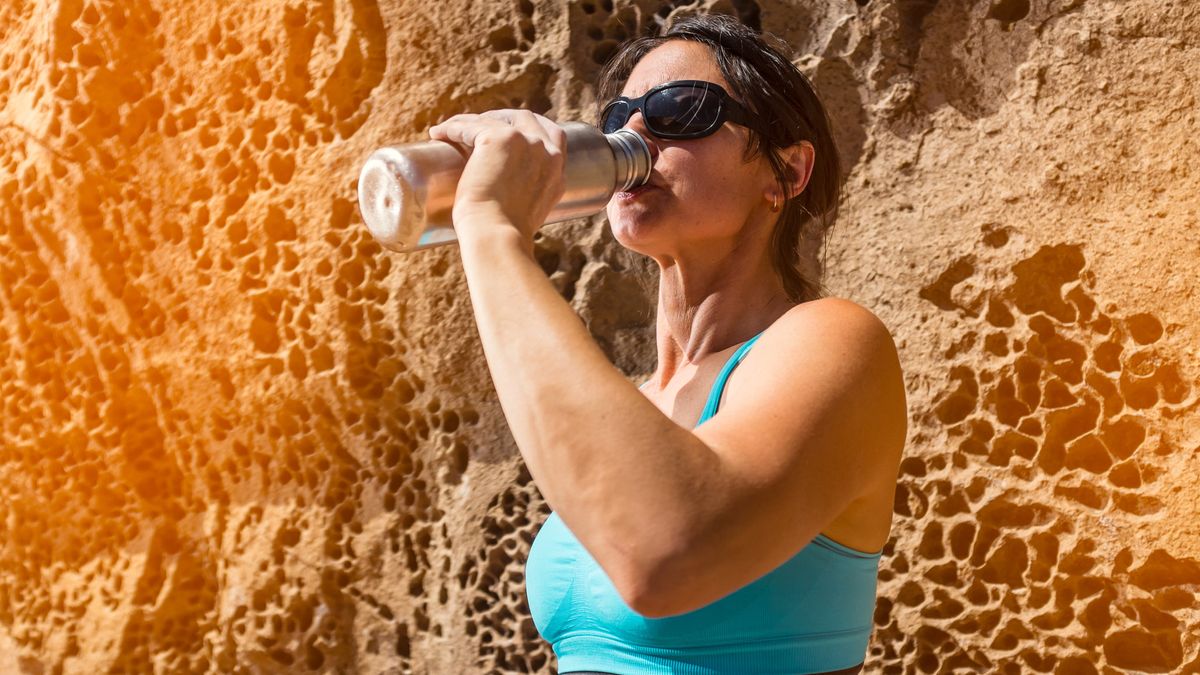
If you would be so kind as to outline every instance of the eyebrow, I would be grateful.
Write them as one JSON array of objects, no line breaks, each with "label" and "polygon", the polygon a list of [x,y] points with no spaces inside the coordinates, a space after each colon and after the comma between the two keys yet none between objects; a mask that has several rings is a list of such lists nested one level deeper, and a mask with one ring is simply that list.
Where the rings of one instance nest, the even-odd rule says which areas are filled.
[{"label": "eyebrow", "polygon": [[616,96],[623,96],[629,98],[635,98],[639,97],[643,95],[652,88],[658,85],[651,85],[630,93],[618,92]]},{"label": "eyebrow", "polygon": [[626,96],[629,98],[636,98],[641,96],[651,89],[665,83],[689,78],[674,76],[670,76],[664,71],[658,71],[655,82],[645,87],[633,94],[618,93],[619,96]]}]

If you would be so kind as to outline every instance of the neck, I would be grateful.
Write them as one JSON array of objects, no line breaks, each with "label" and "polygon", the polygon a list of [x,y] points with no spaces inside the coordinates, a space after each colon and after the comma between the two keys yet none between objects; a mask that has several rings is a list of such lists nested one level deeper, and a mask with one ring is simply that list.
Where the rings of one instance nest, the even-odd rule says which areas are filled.
[{"label": "neck", "polygon": [[689,370],[709,355],[721,352],[744,342],[763,330],[795,305],[787,296],[778,277],[772,268],[766,246],[753,246],[746,254],[732,253],[711,257],[707,260],[676,258],[660,262],[657,325],[658,370],[655,377],[660,387],[664,387],[678,371]]}]

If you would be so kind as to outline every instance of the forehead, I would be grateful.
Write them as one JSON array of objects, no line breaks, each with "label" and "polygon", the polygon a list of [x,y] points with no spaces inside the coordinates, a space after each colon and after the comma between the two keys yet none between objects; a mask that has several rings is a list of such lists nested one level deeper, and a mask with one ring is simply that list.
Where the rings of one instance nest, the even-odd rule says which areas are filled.
[{"label": "forehead", "polygon": [[622,94],[631,98],[639,96],[656,85],[675,80],[702,80],[718,84],[728,91],[729,87],[721,72],[714,55],[708,46],[697,42],[676,39],[667,41],[649,52],[637,63],[623,87]]}]

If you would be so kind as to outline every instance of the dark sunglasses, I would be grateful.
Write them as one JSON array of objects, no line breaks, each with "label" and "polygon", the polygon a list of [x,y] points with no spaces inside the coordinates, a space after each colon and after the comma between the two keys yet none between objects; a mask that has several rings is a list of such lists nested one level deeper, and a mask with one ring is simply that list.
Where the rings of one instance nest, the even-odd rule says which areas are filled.
[{"label": "dark sunglasses", "polygon": [[604,133],[612,133],[623,127],[635,111],[641,110],[647,130],[656,136],[666,139],[695,139],[713,134],[726,120],[751,128],[755,128],[751,114],[731,97],[717,84],[698,80],[681,80],[669,82],[653,87],[640,97],[632,99],[622,96],[609,103],[601,114],[601,127]]}]

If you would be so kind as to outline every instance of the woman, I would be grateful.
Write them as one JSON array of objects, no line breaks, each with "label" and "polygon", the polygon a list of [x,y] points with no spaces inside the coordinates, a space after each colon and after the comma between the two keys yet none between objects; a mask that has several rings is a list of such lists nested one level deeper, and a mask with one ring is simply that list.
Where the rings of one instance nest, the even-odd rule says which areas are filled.
[{"label": "woman", "polygon": [[606,131],[628,125],[653,145],[654,167],[648,186],[614,196],[607,209],[612,231],[621,245],[652,258],[660,265],[656,371],[640,392],[615,370],[533,258],[532,236],[560,195],[564,134],[546,118],[515,110],[457,116],[431,129],[431,137],[473,147],[457,192],[453,215],[478,328],[501,405],[531,474],[553,512],[537,535],[527,565],[527,590],[535,626],[555,648],[561,673],[789,673],[856,672],[861,668],[872,624],[877,565],[889,531],[896,475],[906,432],[905,396],[897,355],[888,331],[869,311],[845,299],[819,298],[817,281],[801,271],[797,253],[799,232],[837,209],[838,164],[823,109],[802,73],[752,31],[725,17],[703,16],[676,23],[661,37],[627,43],[605,70],[600,93],[619,91],[601,115]]}]

